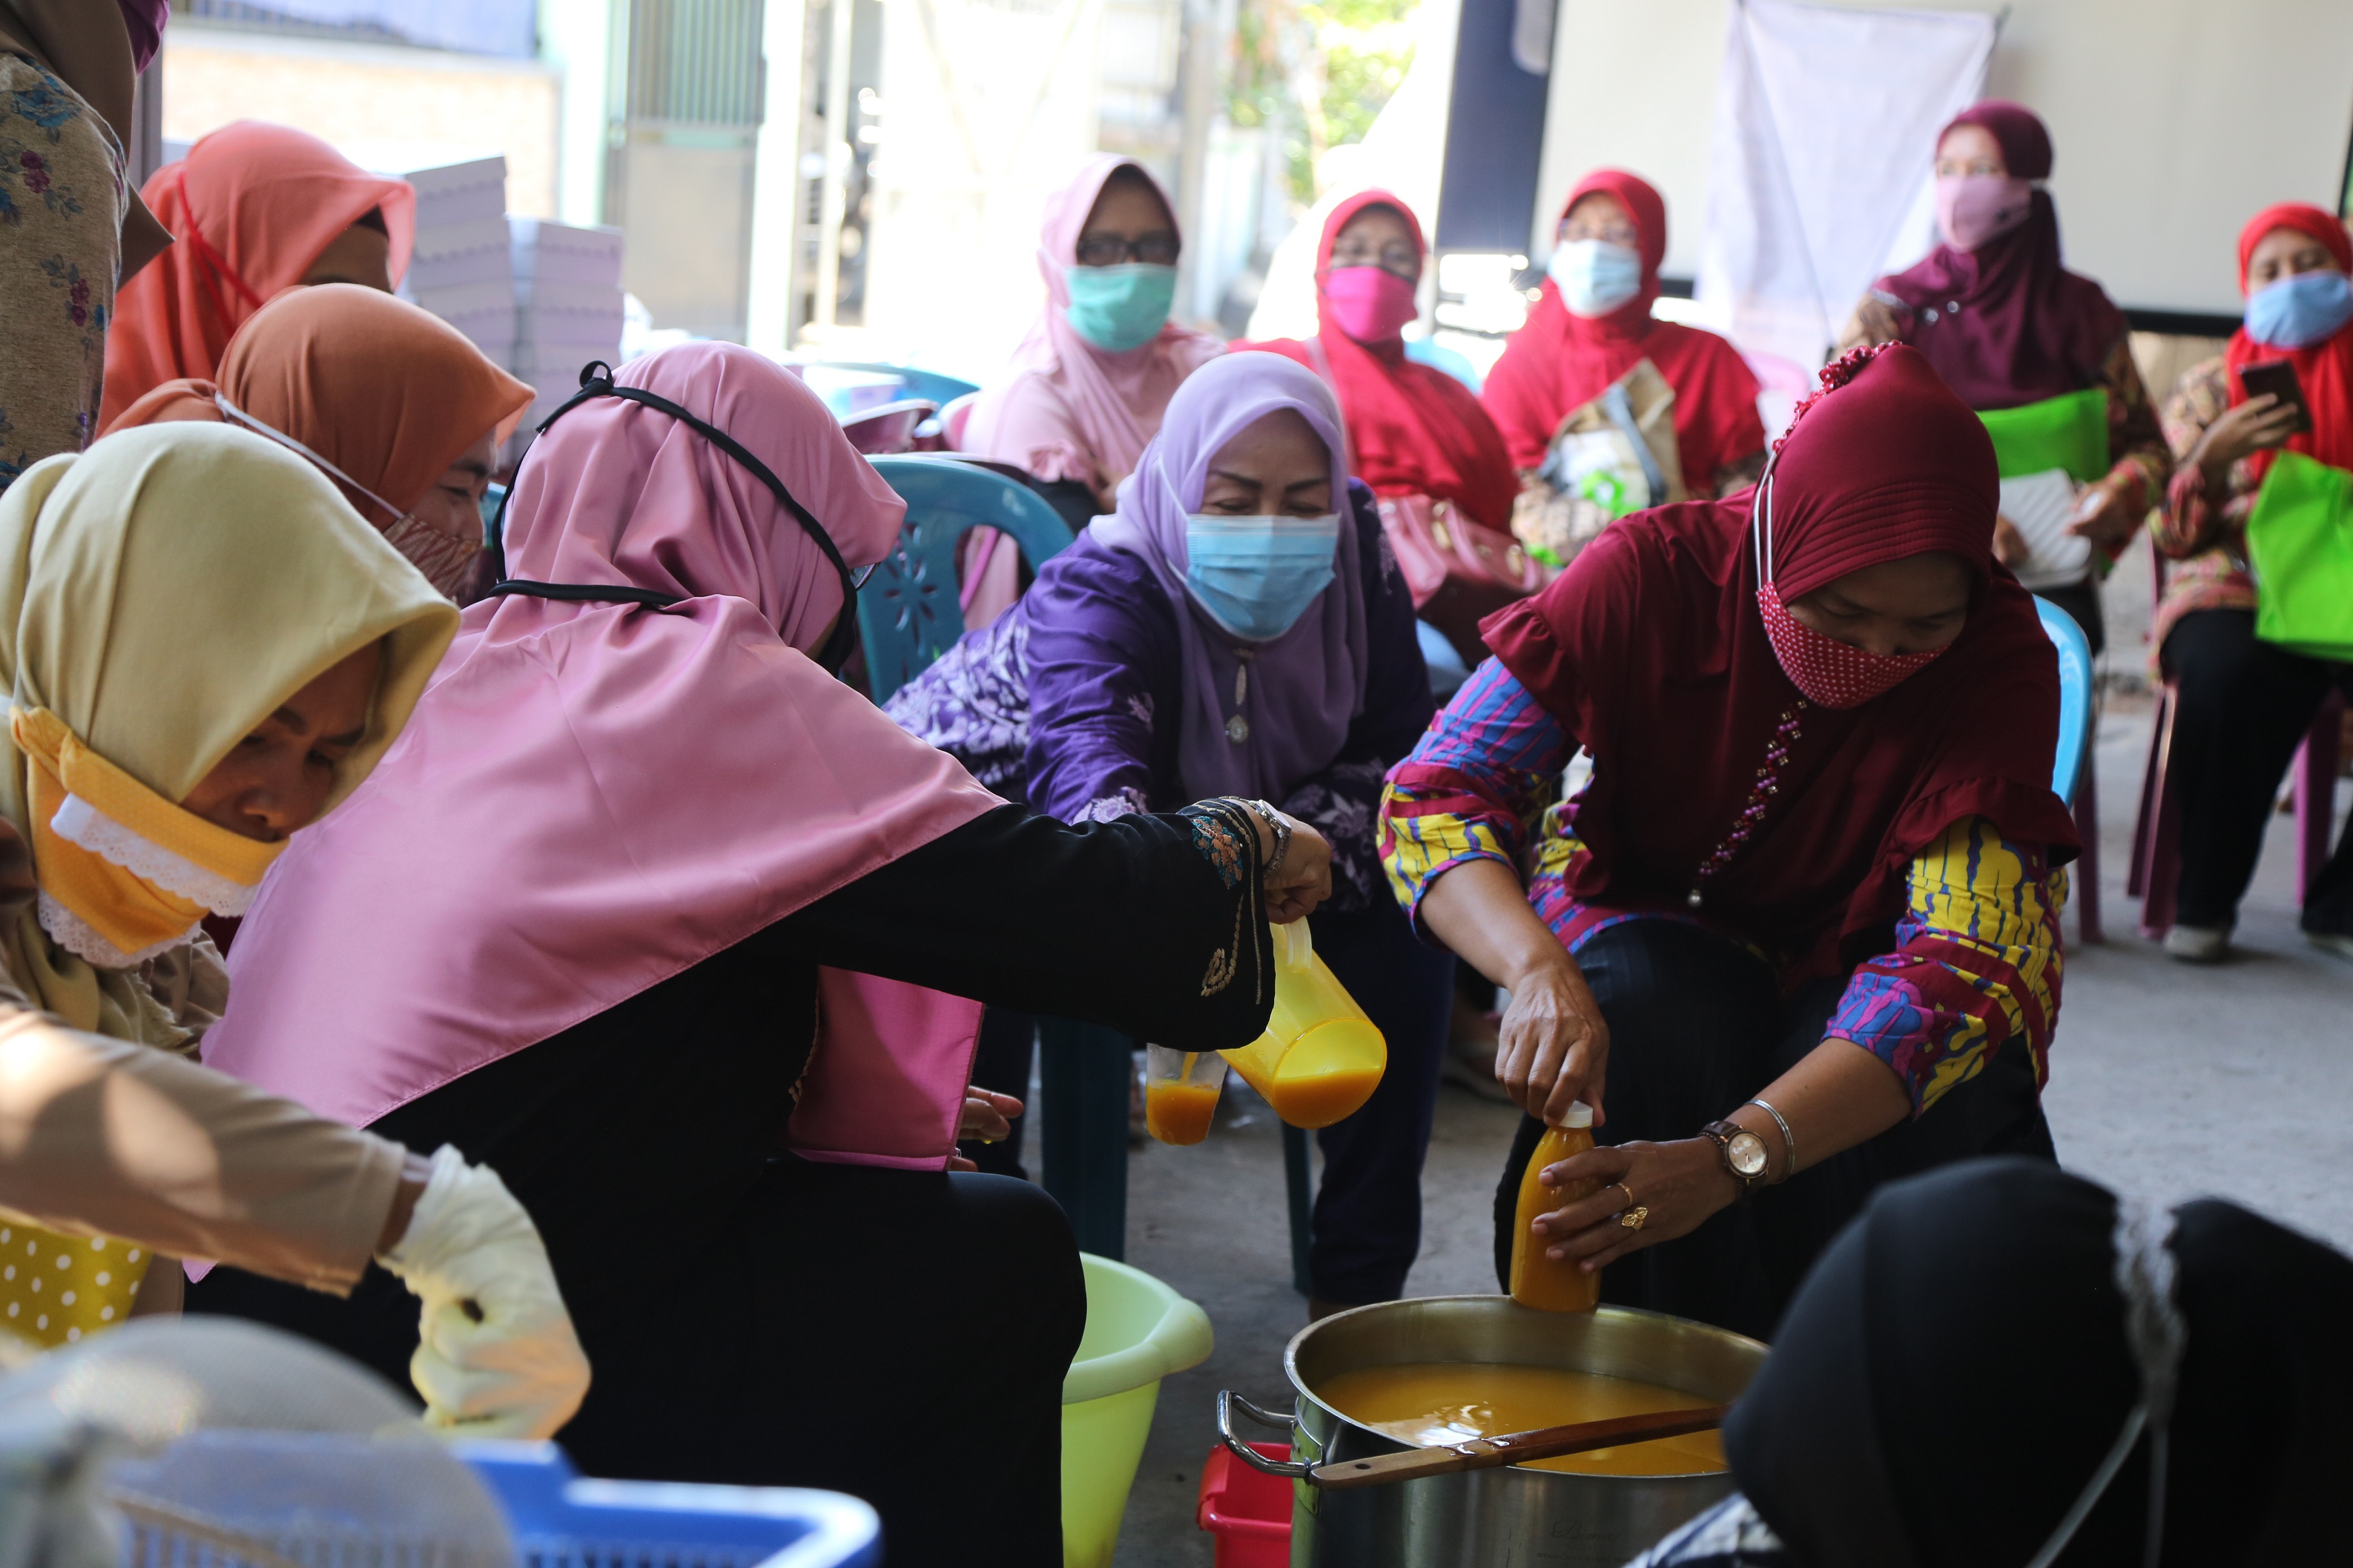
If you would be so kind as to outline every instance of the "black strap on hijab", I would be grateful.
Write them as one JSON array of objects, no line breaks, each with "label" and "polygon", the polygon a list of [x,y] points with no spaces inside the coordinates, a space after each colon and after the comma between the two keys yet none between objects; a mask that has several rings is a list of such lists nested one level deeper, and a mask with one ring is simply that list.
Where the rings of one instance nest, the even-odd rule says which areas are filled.
[{"label": "black strap on hijab", "polygon": [[[829,673],[838,675],[854,646],[856,631],[854,613],[859,583],[828,532],[763,461],[730,436],[674,402],[645,389],[615,384],[609,364],[593,360],[580,372],[580,389],[535,426],[540,435],[566,412],[593,398],[609,396],[638,403],[679,420],[731,456],[765,485],[818,545],[841,580],[843,608],[816,661]],[[516,595],[560,601],[635,603],[661,610],[681,602],[681,595],[628,584],[552,584],[504,577],[503,518],[515,489],[511,486],[501,500],[489,544],[498,579],[485,596]]]}]

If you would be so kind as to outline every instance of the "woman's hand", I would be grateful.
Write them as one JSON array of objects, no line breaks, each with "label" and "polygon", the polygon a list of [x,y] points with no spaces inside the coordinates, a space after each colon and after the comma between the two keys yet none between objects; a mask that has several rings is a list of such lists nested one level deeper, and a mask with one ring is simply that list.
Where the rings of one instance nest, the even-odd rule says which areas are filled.
[{"label": "woman's hand", "polygon": [[1609,1040],[1609,1027],[1591,992],[1573,958],[1555,942],[1541,963],[1504,983],[1511,998],[1501,1020],[1494,1076],[1522,1110],[1550,1125],[1558,1125],[1572,1103],[1581,1100],[1592,1110],[1597,1126],[1605,1121],[1602,1101]]},{"label": "woman's hand", "polygon": [[[1546,1243],[1546,1257],[1558,1260],[1575,1260],[1588,1273],[1643,1247],[1685,1236],[1736,1198],[1738,1189],[1713,1141],[1704,1137],[1662,1143],[1641,1142],[1591,1150],[1546,1168],[1539,1178],[1546,1186],[1558,1187],[1578,1180],[1599,1179],[1606,1184],[1593,1195],[1535,1218],[1532,1227]],[[1640,1229],[1626,1228],[1620,1216],[1639,1207],[1647,1211]]]},{"label": "woman's hand", "polygon": [[1879,344],[1898,340],[1902,334],[1902,323],[1894,308],[1874,295],[1867,293],[1859,300],[1852,314],[1841,332],[1839,347],[1841,352],[1862,344]]},{"label": "woman's hand", "polygon": [[[965,1091],[959,1120],[957,1142],[976,1139],[991,1143],[1010,1136],[1009,1119],[1023,1114],[1025,1103],[1016,1097],[970,1085]],[[947,1169],[958,1172],[976,1172],[977,1165],[959,1154],[950,1156]]]},{"label": "woman's hand", "polygon": [[2085,489],[2070,516],[2066,531],[2072,535],[2086,539],[2095,547],[2113,555],[2126,544],[2141,521],[2126,504],[2123,486],[2105,479]]},{"label": "woman's hand", "polygon": [[[1285,813],[1279,814],[1291,827],[1291,837],[1282,865],[1271,871],[1265,883],[1266,914],[1271,923],[1285,924],[1308,915],[1332,894],[1331,847],[1327,840],[1313,826]],[[1262,858],[1272,856],[1274,836],[1262,821],[1259,823]]]},{"label": "woman's hand", "polygon": [[2274,395],[2262,393],[2229,409],[2210,425],[2193,450],[2189,460],[2200,469],[2210,496],[2218,496],[2224,490],[2232,464],[2257,451],[2280,446],[2294,433],[2299,418],[2295,405],[2283,403]]},{"label": "woman's hand", "polygon": [[2031,556],[2031,549],[2022,533],[2008,517],[1998,512],[1994,527],[1993,548],[1997,559],[2004,565],[2014,569],[2027,562]]}]

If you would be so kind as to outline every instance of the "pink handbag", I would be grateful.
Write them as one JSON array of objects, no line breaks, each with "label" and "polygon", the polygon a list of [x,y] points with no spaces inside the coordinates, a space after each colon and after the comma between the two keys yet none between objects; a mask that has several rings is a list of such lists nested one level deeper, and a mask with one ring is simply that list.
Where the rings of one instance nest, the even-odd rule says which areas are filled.
[{"label": "pink handbag", "polygon": [[1441,632],[1472,667],[1488,654],[1478,634],[1478,621],[1514,600],[1533,593],[1541,585],[1540,569],[1511,535],[1473,521],[1450,501],[1417,495],[1378,499],[1385,531],[1413,598],[1417,615]]}]

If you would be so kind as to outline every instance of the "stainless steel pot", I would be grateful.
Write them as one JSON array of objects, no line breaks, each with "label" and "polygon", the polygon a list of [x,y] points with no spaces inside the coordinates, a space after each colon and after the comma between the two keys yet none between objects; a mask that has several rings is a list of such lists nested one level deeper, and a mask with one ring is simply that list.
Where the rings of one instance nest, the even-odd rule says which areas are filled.
[{"label": "stainless steel pot", "polygon": [[[1345,1491],[1315,1489],[1304,1477],[1314,1465],[1403,1450],[1409,1446],[1348,1420],[1316,1397],[1315,1389],[1334,1374],[1365,1368],[1429,1363],[1520,1364],[1582,1371],[1651,1382],[1723,1402],[1739,1396],[1766,1354],[1765,1345],[1726,1331],[1653,1312],[1607,1306],[1591,1314],[1554,1314],[1524,1308],[1504,1296],[1466,1296],[1385,1302],[1338,1314],[1305,1328],[1287,1346],[1284,1367],[1296,1393],[1290,1421],[1221,1394],[1220,1427],[1227,1445],[1245,1464],[1294,1480],[1292,1568],[1616,1568],[1734,1488],[1729,1473],[1642,1477],[1571,1474],[1508,1466]],[[1292,1463],[1272,1462],[1250,1448],[1230,1420],[1234,1409],[1291,1432]]]}]

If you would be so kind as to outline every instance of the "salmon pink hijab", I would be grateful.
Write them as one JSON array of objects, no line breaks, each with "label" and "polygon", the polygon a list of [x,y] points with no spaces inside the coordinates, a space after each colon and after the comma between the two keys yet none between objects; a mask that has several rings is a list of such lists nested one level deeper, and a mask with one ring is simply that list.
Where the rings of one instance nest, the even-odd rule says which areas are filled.
[{"label": "salmon pink hijab", "polygon": [[143,199],[175,242],[121,288],[107,340],[101,430],[154,386],[180,377],[211,379],[233,331],[265,303],[298,283],[328,245],[372,210],[381,213],[390,242],[390,275],[396,283],[407,268],[414,228],[415,192],[406,182],[367,174],[318,138],[286,126],[241,120],[197,140],[184,161],[157,170],[142,189]]},{"label": "salmon pink hijab", "polygon": [[413,304],[356,284],[330,284],[290,290],[264,307],[236,332],[223,359],[217,383],[184,378],[164,384],[132,405],[111,429],[166,422],[229,420],[222,402],[333,466],[327,473],[360,514],[386,537],[447,597],[456,598],[481,549],[480,535],[455,540],[409,515],[446,469],[488,432],[503,438],[533,397],[533,388],[496,365],[457,329]]},{"label": "salmon pink hijab", "polygon": [[965,449],[980,456],[1014,464],[1045,480],[1074,479],[1101,487],[1114,484],[1134,469],[1177,385],[1197,367],[1221,352],[1217,340],[1171,321],[1150,342],[1121,353],[1100,349],[1086,342],[1064,319],[1070,298],[1063,274],[1076,264],[1079,239],[1107,181],[1122,169],[1142,175],[1174,216],[1165,192],[1142,165],[1118,154],[1101,154],[1090,160],[1068,184],[1049,199],[1038,258],[1048,293],[1048,306],[1015,352],[1006,381],[985,391],[974,407],[965,434]]},{"label": "salmon pink hijab", "polygon": [[[618,399],[596,399],[567,412],[526,455],[506,524],[510,571],[521,580],[638,587],[687,595],[672,608],[502,596],[474,605],[408,727],[368,783],[282,856],[243,926],[233,952],[234,1005],[206,1039],[206,1062],[348,1123],[364,1125],[451,1080],[602,1013],[1000,804],[947,757],[917,741],[808,658],[843,607],[839,576],[798,523],[740,463],[668,415]],[[820,973],[824,1027],[790,1131],[806,1153],[940,1170],[951,1151],[980,1008],[918,988],[828,971]],[[673,400],[746,445],[823,524],[852,567],[875,563],[894,542],[904,505],[854,450],[817,396],[765,358],[732,344],[696,342],[631,363],[616,378]]]}]

